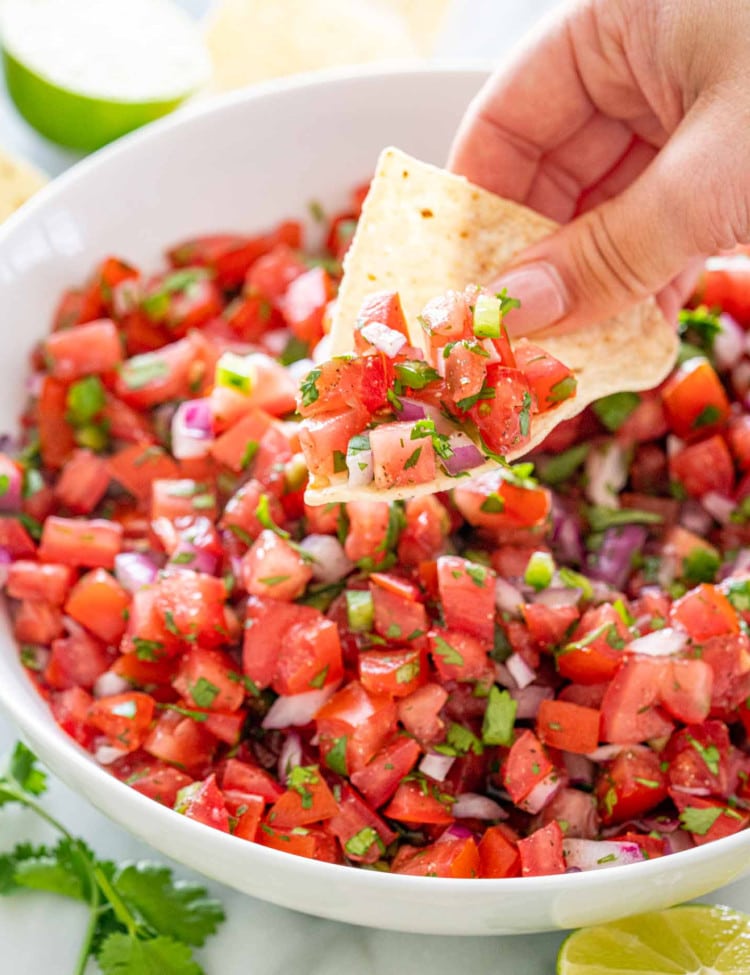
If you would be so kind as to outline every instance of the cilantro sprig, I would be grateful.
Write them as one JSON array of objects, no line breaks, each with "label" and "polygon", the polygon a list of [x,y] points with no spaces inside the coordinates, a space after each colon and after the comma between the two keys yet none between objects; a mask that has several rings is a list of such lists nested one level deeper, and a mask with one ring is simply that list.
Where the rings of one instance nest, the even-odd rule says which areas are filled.
[{"label": "cilantro sprig", "polygon": [[121,864],[99,859],[82,840],[74,836],[37,801],[47,790],[47,777],[31,751],[19,741],[11,755],[6,772],[0,776],[0,806],[17,804],[40,817],[61,836],[54,846],[34,846],[24,842],[0,857],[0,896],[31,889],[40,890],[81,901],[89,907],[89,919],[73,975],[84,975],[90,956],[95,959],[103,975],[138,975],[157,970],[162,975],[203,975],[203,970],[193,958],[193,947],[201,947],[225,917],[221,904],[208,896],[204,887],[194,883],[175,880],[169,867],[145,862]]}]

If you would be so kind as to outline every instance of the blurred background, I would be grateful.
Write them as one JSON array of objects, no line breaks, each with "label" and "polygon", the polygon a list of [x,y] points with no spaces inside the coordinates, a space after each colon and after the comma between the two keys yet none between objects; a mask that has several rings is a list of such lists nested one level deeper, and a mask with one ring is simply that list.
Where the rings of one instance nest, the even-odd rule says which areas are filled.
[{"label": "blurred background", "polygon": [[[539,16],[555,4],[553,0],[137,0],[1,0],[0,5],[0,33],[5,71],[0,87],[0,149],[37,166],[46,175],[56,175],[91,148],[109,140],[119,123],[112,120],[112,106],[104,108],[110,119],[101,135],[101,104],[95,113],[80,95],[97,96],[96,85],[103,86],[103,98],[110,80],[121,85],[117,100],[127,99],[127,83],[142,73],[143,54],[123,63],[133,78],[115,76],[117,57],[147,41],[152,25],[123,27],[123,15],[130,21],[139,17],[157,19],[168,5],[191,17],[194,47],[182,60],[196,60],[198,48],[208,56],[208,69],[188,101],[274,77],[350,63],[423,59],[478,59],[496,62],[500,50],[508,50]],[[92,21],[90,39],[82,41],[80,21]],[[77,99],[70,110],[59,99],[62,93]],[[131,127],[136,120],[131,111],[122,129]],[[82,131],[93,144],[80,147]],[[87,61],[85,73],[76,62],[76,56]],[[155,27],[152,48],[160,42]],[[39,78],[54,87],[39,87]]]}]

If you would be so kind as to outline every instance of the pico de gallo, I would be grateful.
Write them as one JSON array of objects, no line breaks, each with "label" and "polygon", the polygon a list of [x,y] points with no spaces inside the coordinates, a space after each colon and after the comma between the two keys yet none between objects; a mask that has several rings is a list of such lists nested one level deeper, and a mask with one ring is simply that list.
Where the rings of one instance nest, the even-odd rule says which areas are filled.
[{"label": "pico de gallo", "polygon": [[512,348],[504,322],[505,313],[519,304],[517,300],[470,285],[463,293],[450,292],[429,302],[418,319],[426,338],[427,354],[410,344],[409,331],[398,293],[378,292],[365,299],[354,329],[355,353],[322,361],[302,380],[296,408],[302,418],[300,441],[314,488],[326,486],[341,473],[350,488],[373,486],[380,490],[434,482],[437,472],[456,478],[470,476],[470,472],[492,458],[502,463],[506,453],[522,451],[530,439],[533,416],[550,411],[575,394],[577,381],[571,370],[541,348],[523,339]]},{"label": "pico de gallo", "polygon": [[[262,236],[214,235],[182,242],[167,252],[168,268],[150,275],[115,257],[105,258],[85,284],[62,295],[48,336],[34,351],[21,437],[0,455],[0,564],[21,661],[61,727],[117,779],[184,816],[248,842],[333,863],[422,876],[500,878],[598,869],[662,856],[738,832],[750,823],[750,356],[750,275],[746,264],[729,262],[707,272],[701,289],[706,304],[681,314],[681,359],[661,389],[610,396],[555,431],[534,460],[457,482],[453,492],[405,500],[305,506],[306,469],[296,395],[325,329],[343,254],[357,219],[361,194],[330,222],[325,254],[305,255],[300,224],[289,222]],[[457,382],[470,375],[472,337],[460,337],[446,359],[442,335],[435,344],[447,363],[458,354]]]}]

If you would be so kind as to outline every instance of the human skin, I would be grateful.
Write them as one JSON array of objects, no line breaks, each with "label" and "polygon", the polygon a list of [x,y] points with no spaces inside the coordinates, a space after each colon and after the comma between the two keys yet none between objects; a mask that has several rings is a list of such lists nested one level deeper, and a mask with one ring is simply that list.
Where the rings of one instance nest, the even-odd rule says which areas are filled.
[{"label": "human skin", "polygon": [[706,256],[750,240],[750,0],[574,0],[553,11],[493,75],[466,112],[452,148],[449,166],[481,186],[531,207],[565,225],[555,234],[524,252],[494,283],[522,300],[522,308],[508,315],[508,326],[516,336],[555,324],[561,330],[583,327],[606,318],[653,293],[668,318],[674,318]]}]

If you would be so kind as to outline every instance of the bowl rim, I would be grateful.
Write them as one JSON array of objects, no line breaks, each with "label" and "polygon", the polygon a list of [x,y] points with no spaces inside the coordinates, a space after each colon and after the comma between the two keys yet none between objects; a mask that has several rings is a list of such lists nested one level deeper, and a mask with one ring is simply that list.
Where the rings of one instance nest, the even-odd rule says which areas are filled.
[{"label": "bowl rim", "polygon": [[[50,720],[31,715],[11,692],[13,685],[0,683],[0,703],[22,736],[28,736],[55,775],[126,830],[150,842],[146,831],[138,825],[143,818],[168,833],[177,826],[190,845],[213,846],[225,854],[248,857],[257,868],[288,872],[318,882],[335,882],[345,875],[353,893],[368,891],[378,895],[397,890],[405,895],[453,893],[458,897],[503,897],[525,892],[576,894],[577,890],[605,891],[626,866],[630,878],[646,883],[673,869],[687,868],[712,859],[711,849],[750,853],[750,829],[671,855],[612,868],[578,873],[528,877],[464,879],[414,876],[376,871],[304,858],[239,839],[190,820],[139,793],[107,772],[95,759],[58,726],[42,697],[38,697]],[[478,83],[487,78],[492,63],[473,59],[453,59],[434,62],[383,62],[372,65],[337,68],[278,79],[196,101],[115,141],[74,164],[25,203],[0,226],[0,252],[16,231],[95,170],[120,156],[142,151],[177,128],[199,124],[203,118],[229,112],[241,105],[310,88],[324,89],[347,82],[396,77],[474,75]],[[32,694],[38,694],[15,652],[9,663]],[[0,655],[15,649],[15,640],[0,640]],[[112,802],[99,801],[97,793],[112,786]]]}]

